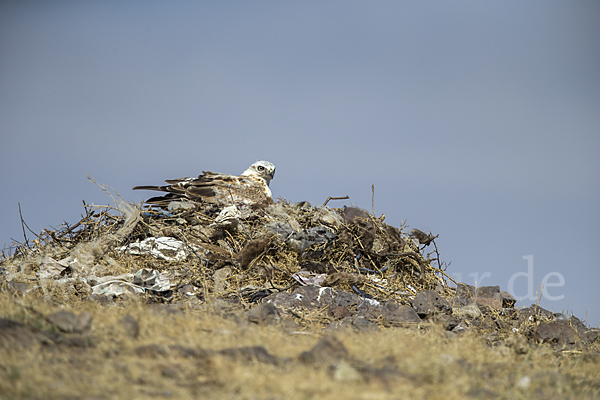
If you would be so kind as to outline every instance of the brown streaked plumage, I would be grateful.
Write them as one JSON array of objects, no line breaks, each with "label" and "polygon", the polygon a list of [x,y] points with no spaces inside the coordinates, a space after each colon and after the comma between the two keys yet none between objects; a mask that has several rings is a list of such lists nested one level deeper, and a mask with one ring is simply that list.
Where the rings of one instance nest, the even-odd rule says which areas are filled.
[{"label": "brown streaked plumage", "polygon": [[165,181],[169,185],[159,186],[136,186],[132,190],[152,190],[166,192],[169,194],[148,199],[145,203],[165,207],[172,201],[185,200],[201,203],[207,202],[225,206],[234,205],[250,205],[273,202],[269,185],[275,174],[275,166],[267,161],[257,161],[239,176],[230,175],[205,171],[197,177],[180,178]]}]

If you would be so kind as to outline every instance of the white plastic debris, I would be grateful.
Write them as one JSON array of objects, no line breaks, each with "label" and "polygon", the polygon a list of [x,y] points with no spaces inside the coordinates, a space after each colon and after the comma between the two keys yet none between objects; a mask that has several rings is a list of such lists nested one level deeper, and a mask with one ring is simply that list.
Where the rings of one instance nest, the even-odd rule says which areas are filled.
[{"label": "white plastic debris", "polygon": [[105,276],[99,278],[93,275],[88,278],[88,282],[92,287],[92,294],[111,295],[117,296],[125,293],[142,293],[146,290],[151,290],[161,292],[170,290],[170,281],[167,275],[154,270],[146,269],[142,269],[133,274],[129,273],[116,276]]},{"label": "white plastic debris", "polygon": [[292,277],[299,283],[304,286],[311,285],[320,287],[325,281],[327,277],[327,274],[317,274],[313,272],[303,270],[293,274]]},{"label": "white plastic debris", "polygon": [[216,227],[228,229],[235,229],[239,226],[240,221],[243,217],[239,209],[235,205],[223,208],[221,212],[217,216],[214,221],[209,227]]},{"label": "white plastic debris", "polygon": [[371,306],[377,306],[381,304],[379,301],[372,299],[364,297],[363,300],[363,301]]},{"label": "white plastic debris", "polygon": [[181,211],[192,210],[196,208],[196,207],[193,203],[186,201],[173,201],[168,204],[167,208],[169,212]]},{"label": "white plastic debris", "polygon": [[146,289],[157,291],[166,291],[170,290],[170,280],[166,275],[159,272],[155,270],[145,269],[145,268],[136,272],[133,278],[133,283],[142,287]]},{"label": "white plastic debris", "polygon": [[123,280],[110,280],[94,286],[92,286],[92,294],[107,295],[113,295],[117,296],[126,293],[143,293],[144,289],[139,286]]},{"label": "white plastic debris", "polygon": [[40,265],[38,275],[39,279],[48,279],[56,277],[60,275],[65,269],[69,267],[68,261],[63,260],[57,261],[52,258],[47,256],[43,258],[42,262]]},{"label": "white plastic debris", "polygon": [[168,261],[181,261],[185,260],[187,255],[185,250],[186,244],[171,237],[152,237],[121,247],[118,250],[127,252],[136,255],[140,255],[149,254],[156,258],[159,258]]}]

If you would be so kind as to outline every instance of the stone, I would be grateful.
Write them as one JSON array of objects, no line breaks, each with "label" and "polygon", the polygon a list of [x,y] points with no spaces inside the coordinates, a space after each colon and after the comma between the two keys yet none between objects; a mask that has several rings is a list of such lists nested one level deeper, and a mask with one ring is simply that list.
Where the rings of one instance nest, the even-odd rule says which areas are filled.
[{"label": "stone", "polygon": [[438,324],[442,326],[444,330],[449,331],[453,329],[459,324],[459,320],[455,316],[446,314],[439,314],[439,315],[432,316],[431,321]]},{"label": "stone", "polygon": [[0,347],[7,349],[10,349],[15,347],[20,348],[30,348],[38,339],[37,335],[27,326],[19,322],[8,319],[0,318]]},{"label": "stone", "polygon": [[76,316],[73,312],[62,310],[51,314],[46,317],[47,321],[54,325],[61,331],[67,333],[72,333],[75,331],[76,323]]},{"label": "stone", "polygon": [[452,314],[452,308],[447,300],[434,290],[424,290],[416,295],[411,304],[421,319],[425,319],[437,314]]},{"label": "stone", "polygon": [[399,325],[420,323],[421,319],[415,310],[411,307],[403,305],[401,305],[396,308],[383,307],[384,311],[382,315],[385,321],[390,324],[395,326]]},{"label": "stone", "polygon": [[285,292],[280,292],[270,295],[263,299],[263,303],[270,303],[274,305],[285,309],[290,308],[296,308],[302,306],[302,296],[293,293]]},{"label": "stone", "polygon": [[90,330],[92,325],[93,318],[92,315],[88,312],[83,312],[76,316],[73,328],[73,332],[78,333],[84,333]]},{"label": "stone", "polygon": [[496,310],[500,310],[504,307],[502,306],[503,302],[502,297],[500,294],[500,290],[499,286],[484,286],[477,288],[476,294],[476,301],[478,305],[483,306],[487,306]]},{"label": "stone", "polygon": [[135,354],[139,357],[148,358],[156,358],[160,356],[166,356],[169,352],[169,347],[165,345],[151,344],[140,346],[134,350]]},{"label": "stone", "polygon": [[299,357],[300,361],[304,363],[314,363],[324,365],[328,365],[343,360],[348,356],[348,352],[342,342],[334,336],[330,335],[326,335],[321,338],[311,350],[302,352]]},{"label": "stone", "polygon": [[331,305],[333,307],[339,306],[343,306],[349,309],[354,306],[356,306],[362,302],[362,299],[357,295],[353,293],[345,292],[344,291],[340,292],[336,291]]},{"label": "stone", "polygon": [[282,360],[272,355],[262,346],[250,346],[248,347],[244,347],[230,348],[219,351],[220,354],[227,356],[237,361],[250,362],[260,362],[260,363],[276,365],[280,364]]},{"label": "stone", "polygon": [[161,375],[167,378],[172,378],[170,379],[177,378],[179,374],[177,370],[171,366],[166,366],[161,369]]},{"label": "stone", "polygon": [[[486,306],[496,310],[502,310],[505,296],[504,298],[501,294],[499,286],[489,286],[477,287],[463,283],[458,283],[456,291],[456,296],[454,300],[454,306],[465,306],[471,303],[476,303],[480,306]],[[507,293],[506,299],[509,301],[511,296]]]},{"label": "stone", "polygon": [[472,319],[476,319],[481,318],[482,314],[479,308],[476,303],[472,303],[465,306],[455,309],[455,314],[459,317],[469,318]]},{"label": "stone", "polygon": [[337,306],[330,310],[329,309],[329,314],[336,319],[342,319],[351,315],[351,313],[346,307],[342,306]]},{"label": "stone", "polygon": [[281,321],[281,313],[280,309],[271,303],[264,303],[262,304],[256,305],[249,310],[244,313],[249,322],[256,323],[260,325],[270,325],[278,323]]},{"label": "stone", "polygon": [[574,345],[578,339],[576,330],[571,327],[560,323],[552,322],[537,325],[535,332],[537,340],[543,343],[548,343],[561,346]]}]

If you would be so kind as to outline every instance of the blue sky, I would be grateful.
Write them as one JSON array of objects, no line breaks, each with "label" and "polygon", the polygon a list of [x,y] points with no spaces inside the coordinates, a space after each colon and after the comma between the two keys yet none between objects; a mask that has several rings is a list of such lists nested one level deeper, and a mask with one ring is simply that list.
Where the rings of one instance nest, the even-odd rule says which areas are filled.
[{"label": "blue sky", "polygon": [[256,159],[268,159],[278,167],[272,186],[273,196],[321,204],[328,196],[350,195],[348,203],[371,209],[371,184],[375,184],[375,213],[386,213],[386,222],[437,233],[442,259],[452,262],[448,274],[469,284],[498,285],[504,290],[511,288],[523,307],[532,303],[530,288],[547,283],[541,305],[555,311],[570,311],[594,326],[600,325],[599,211],[600,133],[600,3],[595,1],[315,2],[55,2],[0,2],[0,202],[0,243],[5,247],[22,238],[18,201],[27,224],[35,231],[80,219],[81,203],[109,204],[110,198],[87,180],[86,175],[115,188],[124,198],[138,203],[150,193],[129,191],[134,185],[159,184],[165,179],[197,175],[203,170],[239,174]]}]

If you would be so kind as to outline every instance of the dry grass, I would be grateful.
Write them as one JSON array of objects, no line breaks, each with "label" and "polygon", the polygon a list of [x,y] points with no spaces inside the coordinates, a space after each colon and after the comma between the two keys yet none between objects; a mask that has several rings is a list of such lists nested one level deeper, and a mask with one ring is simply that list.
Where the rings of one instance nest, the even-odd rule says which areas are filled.
[{"label": "dry grass", "polygon": [[[367,399],[427,398],[432,399],[497,398],[501,399],[600,398],[600,350],[598,342],[581,350],[557,349],[548,345],[526,344],[524,352],[510,345],[510,338],[501,337],[509,344],[491,348],[475,331],[450,338],[441,328],[426,324],[404,328],[385,328],[357,333],[350,330],[324,331],[331,318],[324,312],[301,310],[278,325],[252,324],[243,314],[250,298],[241,294],[245,287],[291,289],[294,282],[290,275],[301,270],[302,256],[265,228],[273,221],[283,221],[304,230],[323,225],[336,232],[336,241],[324,248],[315,247],[311,259],[337,277],[351,276],[356,280],[329,282],[339,290],[358,291],[382,300],[392,299],[407,305],[415,292],[433,288],[451,295],[437,250],[428,253],[417,246],[400,230],[369,214],[354,220],[340,217],[341,212],[323,208],[307,210],[282,203],[243,222],[244,230],[231,231],[212,228],[215,215],[208,211],[187,211],[167,217],[152,209],[143,213],[130,205],[121,205],[121,214],[87,206],[80,222],[59,231],[44,230],[37,239],[18,245],[13,253],[0,257],[0,318],[25,324],[24,334],[14,336],[0,325],[0,399],[129,399],[156,398],[189,399],[320,399],[324,398]],[[172,289],[188,283],[199,289],[194,297],[143,295],[121,298],[115,302],[91,301],[89,286],[79,285],[76,279],[133,272],[146,267],[171,274]],[[183,262],[175,263],[117,251],[118,247],[153,236],[168,236],[204,250]],[[93,315],[92,329],[82,334],[60,333],[45,317],[61,309]],[[335,335],[347,352],[347,358],[330,358],[318,363],[305,362],[301,354],[312,349],[325,335]],[[46,257],[70,262],[65,280],[40,278],[40,271]],[[260,345],[268,352],[266,363],[257,352],[254,358],[233,358],[219,351]],[[269,243],[245,265],[238,256],[252,237]],[[223,267],[232,269],[223,292],[215,289],[214,272]],[[7,282],[27,284],[33,289],[25,296],[9,294]],[[139,336],[133,336],[122,319],[129,313],[139,324]]]},{"label": "dry grass", "polygon": [[[84,301],[71,303],[67,308],[77,313],[88,310],[94,317],[93,328],[85,336],[93,346],[84,348],[39,343],[25,348],[0,348],[0,399],[35,399],[60,398],[103,399],[172,398],[299,399],[337,398],[360,399],[429,398],[459,399],[468,398],[600,398],[600,358],[597,347],[588,353],[557,352],[546,346],[534,346],[525,354],[517,354],[508,348],[490,348],[479,338],[468,336],[449,339],[438,329],[385,329],[375,332],[358,333],[339,331],[334,334],[347,349],[350,368],[361,373],[347,376],[334,373],[338,361],[318,365],[299,362],[300,353],[313,347],[324,334],[321,329],[296,331],[280,326],[263,326],[247,323],[236,310],[219,311],[218,306],[172,312],[134,300],[111,306]],[[187,357],[174,350],[164,355],[157,354],[139,355],[135,350],[145,345],[176,346],[193,349],[218,350],[248,346],[263,346],[270,354],[285,360],[278,365],[252,361],[234,360],[217,353]],[[17,300],[5,294],[1,294],[1,317],[25,322],[42,330],[52,331],[52,327],[40,317],[61,309],[56,305],[33,296]],[[137,339],[132,338],[124,328],[120,318],[129,313],[139,321],[140,333]]]}]

